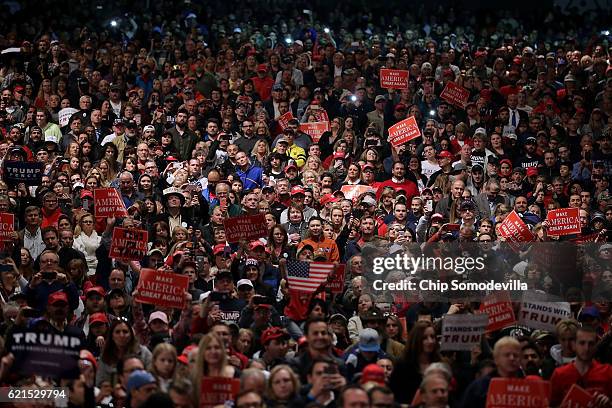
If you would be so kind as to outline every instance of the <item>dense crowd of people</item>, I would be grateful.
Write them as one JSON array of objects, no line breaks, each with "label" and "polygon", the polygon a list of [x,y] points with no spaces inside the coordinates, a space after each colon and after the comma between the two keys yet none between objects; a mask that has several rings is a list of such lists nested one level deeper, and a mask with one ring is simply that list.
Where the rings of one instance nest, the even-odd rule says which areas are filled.
[{"label": "dense crowd of people", "polygon": [[[298,8],[278,2],[251,2],[251,9],[231,9],[235,2],[206,6],[188,1],[178,6],[153,1],[143,13],[136,10],[114,17],[98,5],[102,18],[83,25],[95,12],[67,9],[55,19],[29,2],[8,5],[0,13],[11,23],[0,29],[0,155],[3,164],[0,185],[0,331],[1,385],[34,388],[63,385],[71,391],[61,407],[189,407],[223,405],[208,386],[221,378],[240,385],[229,394],[235,407],[485,407],[491,379],[515,378],[550,381],[549,406],[559,406],[574,383],[591,393],[594,406],[612,407],[612,200],[609,179],[612,168],[612,70],[608,10],[597,13],[553,10],[520,17],[501,10],[482,15],[452,8],[418,9],[403,18],[374,8],[357,11],[344,4]],[[441,351],[440,328],[446,315],[475,315],[479,302],[420,299],[375,291],[370,278],[372,257],[415,251],[440,256],[434,249],[473,243],[498,282],[515,280],[569,302],[570,315],[545,330],[520,321],[487,333],[471,351]],[[15,346],[16,332],[64,334],[82,339],[77,376],[52,376],[41,366],[25,375]],[[188,290],[181,294],[182,310],[142,302],[142,271],[188,276]],[[120,228],[147,232],[146,249],[138,260],[113,255],[113,232]],[[230,219],[263,214],[267,233],[258,239],[236,239],[225,232]],[[550,210],[578,209],[581,231],[561,236],[550,234]],[[517,216],[533,238],[522,251],[512,251],[500,226],[509,215]],[[94,192],[114,188],[126,214],[100,216]],[[402,144],[390,143],[389,127],[413,116],[421,135]],[[380,68],[407,70],[406,89],[381,88]],[[470,96],[463,107],[440,96],[450,82],[466,89]],[[307,271],[332,264],[328,277],[309,286],[298,278],[304,264]],[[573,262],[563,257],[586,242],[589,249]],[[387,282],[408,278],[399,271],[388,271]],[[441,276],[436,269],[423,276]],[[340,289],[331,288],[340,275]],[[513,297],[517,317],[521,306]]]}]

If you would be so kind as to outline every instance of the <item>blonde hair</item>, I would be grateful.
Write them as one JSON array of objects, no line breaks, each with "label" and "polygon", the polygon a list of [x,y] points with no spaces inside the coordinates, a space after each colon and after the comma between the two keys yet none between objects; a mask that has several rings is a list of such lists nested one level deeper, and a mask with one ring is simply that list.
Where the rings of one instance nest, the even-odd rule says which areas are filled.
[{"label": "blonde hair", "polygon": [[518,340],[513,337],[509,336],[504,336],[495,343],[493,351],[493,357],[497,357],[501,351],[502,348],[510,346],[515,347],[520,349],[520,344]]},{"label": "blonde hair", "polygon": [[[198,345],[198,353],[196,359],[196,363],[193,368],[192,374],[193,384],[199,385],[202,381],[202,377],[209,375],[209,370],[210,368],[204,357],[204,355],[207,349],[213,342],[217,342],[221,350],[221,365],[222,369],[228,365],[228,358],[226,353],[226,349],[222,340],[218,336],[213,333],[208,333],[202,337]],[[193,389],[194,390],[196,405],[199,405],[200,390],[198,386]]]},{"label": "blonde hair", "polygon": [[176,361],[177,363],[177,353],[176,349],[173,345],[168,343],[162,342],[155,346],[154,351],[153,349],[151,364],[149,370],[156,376],[160,376],[155,366],[155,361],[161,354],[166,353],[170,354],[174,363],[173,372],[170,378],[174,377],[176,370],[177,366]]},{"label": "blonde hair", "polygon": [[301,386],[300,381],[298,377],[295,373],[289,366],[285,364],[281,364],[274,367],[271,371],[267,382],[266,395],[270,400],[275,400],[279,398],[274,394],[272,386],[273,381],[276,375],[278,375],[282,371],[286,371],[290,376],[294,391],[294,397],[299,391]]}]

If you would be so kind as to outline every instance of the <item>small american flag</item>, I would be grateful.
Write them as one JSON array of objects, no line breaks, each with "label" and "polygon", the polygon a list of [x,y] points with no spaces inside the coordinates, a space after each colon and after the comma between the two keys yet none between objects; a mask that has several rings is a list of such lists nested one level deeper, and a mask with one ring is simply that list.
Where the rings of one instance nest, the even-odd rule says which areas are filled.
[{"label": "small american flag", "polygon": [[322,283],[326,281],[329,275],[334,269],[334,264],[330,263],[316,262],[305,262],[294,260],[288,260],[287,265],[287,276],[289,288],[293,290],[307,292],[314,292]]}]

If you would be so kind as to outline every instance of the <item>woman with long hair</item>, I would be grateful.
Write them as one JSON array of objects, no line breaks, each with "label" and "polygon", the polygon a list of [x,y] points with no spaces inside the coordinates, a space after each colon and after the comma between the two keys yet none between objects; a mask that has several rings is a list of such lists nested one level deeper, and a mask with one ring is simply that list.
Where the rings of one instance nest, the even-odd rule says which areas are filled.
[{"label": "woman with long hair", "polygon": [[336,142],[340,139],[342,134],[344,130],[344,119],[341,117],[337,117],[330,121],[330,130],[323,133],[318,143],[321,149],[321,158],[324,159],[331,155],[333,152],[332,148]]},{"label": "woman with long hair", "polygon": [[270,254],[270,262],[275,265],[278,265],[280,259],[284,258],[283,254],[290,254],[288,246],[288,235],[286,230],[283,225],[277,224],[270,231],[268,238],[267,244],[267,248]]},{"label": "woman with long hair", "polygon": [[[203,336],[198,345],[198,352],[195,365],[192,372],[192,384],[201,384],[203,377],[239,378],[239,370],[229,363],[226,348],[221,339],[211,332]],[[200,387],[194,387],[194,395],[197,407],[199,405],[200,391]]]},{"label": "woman with long hair", "polygon": [[435,329],[432,323],[427,321],[418,321],[409,333],[408,342],[403,357],[398,361],[389,381],[389,385],[394,393],[397,402],[403,404],[410,404],[422,380],[424,372],[430,364],[441,360]]},{"label": "woman with long hair", "polygon": [[105,158],[101,158],[96,167],[99,172],[100,176],[100,182],[103,187],[109,187],[111,183],[116,177],[116,172],[111,162]]},{"label": "woman with long hair", "polygon": [[95,275],[98,262],[96,251],[100,245],[102,237],[98,235],[95,229],[95,222],[94,217],[90,214],[85,214],[80,219],[74,233],[75,237],[74,241],[73,248],[85,254],[85,258],[87,263],[88,269],[87,275],[90,276]]},{"label": "woman with long hair", "polygon": [[267,142],[263,139],[256,140],[256,142],[251,152],[250,160],[253,165],[258,166],[263,168],[266,164],[267,158],[270,152],[270,149]]},{"label": "woman with long hair", "polygon": [[100,163],[104,158],[110,165],[110,169],[113,174],[117,173],[119,169],[119,164],[117,161],[119,154],[118,148],[115,144],[111,143],[107,143],[102,151],[102,156],[100,159]]},{"label": "woman with long hair", "polygon": [[156,345],[153,350],[152,357],[152,362],[149,370],[155,377],[162,392],[168,392],[168,389],[171,382],[175,377],[177,365],[177,349],[171,344],[163,342]]},{"label": "woman with long hair", "polygon": [[269,408],[298,408],[302,407],[306,404],[301,397],[299,392],[301,387],[299,378],[291,368],[287,365],[282,364],[274,367],[271,371],[268,379],[266,393],[266,406]]},{"label": "woman with long hair", "polygon": [[135,354],[141,359],[145,367],[150,366],[152,359],[151,352],[144,346],[139,344],[132,327],[126,320],[120,319],[116,319],[112,321],[101,355],[96,376],[96,384],[99,386],[104,382],[110,381],[113,387],[118,381],[117,372],[117,363],[127,355]]},{"label": "woman with long hair", "polygon": [[375,308],[373,296],[370,294],[364,293],[359,297],[357,305],[357,315],[350,318],[348,322],[348,331],[350,340],[354,343],[358,341],[360,332],[364,330],[364,325],[362,319],[362,317],[366,315],[371,309]]},{"label": "woman with long hair", "polygon": [[20,249],[21,260],[19,268],[19,272],[22,277],[29,281],[34,274],[33,265],[34,261],[28,249],[22,246]]}]

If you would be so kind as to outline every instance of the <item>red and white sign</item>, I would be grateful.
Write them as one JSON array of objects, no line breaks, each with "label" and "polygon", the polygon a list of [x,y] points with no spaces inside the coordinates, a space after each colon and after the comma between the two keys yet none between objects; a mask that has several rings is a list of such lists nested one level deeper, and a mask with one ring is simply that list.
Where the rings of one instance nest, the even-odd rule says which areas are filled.
[{"label": "red and white sign", "polygon": [[310,136],[314,143],[318,143],[320,138],[323,133],[329,130],[329,122],[308,122],[306,123],[302,123],[299,127],[300,131]]},{"label": "red and white sign", "polygon": [[169,272],[157,271],[153,269],[143,268],[141,270],[138,285],[138,295],[134,298],[141,303],[151,304],[163,307],[167,307],[181,309],[183,308],[185,299],[184,294],[188,289],[189,283],[189,277],[185,275],[181,275]]},{"label": "red and white sign", "polygon": [[486,328],[488,320],[487,316],[482,314],[478,315],[462,315],[452,314],[450,315],[445,315],[442,322],[442,336],[440,350],[447,351],[447,350],[470,351],[476,346],[481,345],[481,340]]},{"label": "red and white sign", "polygon": [[504,219],[499,228],[500,234],[511,246],[512,243],[531,242],[536,238],[518,214],[514,210]]},{"label": "red and white sign", "polygon": [[408,89],[409,85],[409,71],[405,70],[391,69],[384,69],[384,68],[380,70],[380,84],[381,88],[394,89],[403,90]]},{"label": "red and white sign", "polygon": [[488,323],[486,329],[487,333],[492,332],[507,327],[516,323],[516,319],[509,294],[507,291],[498,291],[490,294],[484,298],[478,311],[475,312],[478,314],[486,314],[488,317]]},{"label": "red and white sign", "polygon": [[95,217],[104,217],[102,218],[111,217],[120,218],[127,217],[128,215],[125,205],[117,189],[113,188],[96,188],[93,193],[94,197],[94,205]]},{"label": "red and white sign", "polygon": [[12,235],[14,232],[14,214],[10,213],[0,213],[0,241],[2,242],[9,241],[13,241]]},{"label": "red and white sign", "polygon": [[279,125],[283,130],[288,126],[288,122],[293,119],[294,119],[294,117],[291,111],[289,111],[284,114],[278,117],[277,121]]},{"label": "red and white sign", "polygon": [[566,395],[561,404],[559,408],[590,408],[593,406],[592,402],[594,398],[590,393],[583,388],[577,385],[578,384],[573,384]]},{"label": "red and white sign", "polygon": [[392,145],[397,147],[410,141],[421,136],[421,132],[419,128],[418,124],[414,116],[408,118],[397,123],[389,128],[389,141]]},{"label": "red and white sign", "polygon": [[360,195],[368,192],[376,194],[378,189],[370,186],[362,185],[343,185],[340,190],[344,193],[345,198],[353,201],[357,199]]},{"label": "red and white sign", "polygon": [[235,400],[236,396],[240,390],[240,380],[235,378],[213,377],[203,377],[200,389],[200,408],[212,408],[219,405],[223,406],[226,402]]},{"label": "red and white sign", "polygon": [[147,255],[148,232],[145,230],[139,230],[131,228],[127,228],[115,227],[113,230],[112,239],[109,253],[109,257],[113,259],[120,259],[126,261],[132,260],[136,261],[140,261]]},{"label": "red and white sign", "polygon": [[465,107],[469,99],[470,94],[468,90],[460,86],[453,82],[448,82],[439,97],[444,100],[453,105],[463,108]]},{"label": "red and white sign", "polygon": [[257,214],[255,215],[241,216],[224,219],[224,225],[227,243],[235,243],[244,240],[249,241],[267,236],[268,232],[264,214]]},{"label": "red and white sign", "polygon": [[316,119],[315,122],[325,122],[329,123],[329,117],[326,110],[321,106],[315,104],[311,104],[309,107],[308,115],[314,115]]},{"label": "red and white sign", "polygon": [[547,221],[549,225],[548,231],[548,235],[556,236],[560,236],[576,234],[580,234],[581,230],[579,214],[579,208],[566,208],[564,209],[560,209],[550,210],[547,215]]},{"label": "red and white sign", "polygon": [[601,235],[598,233],[595,233],[591,234],[577,237],[569,240],[571,241],[569,242],[579,243],[577,244],[588,243],[597,242],[597,238]]},{"label": "red and white sign", "polygon": [[331,289],[331,292],[339,294],[343,293],[345,277],[345,264],[339,264],[335,270],[335,274],[333,279],[330,283],[329,281],[326,286]]},{"label": "red and white sign", "polygon": [[486,408],[511,408],[515,407],[528,408],[548,408],[550,399],[551,389],[550,382],[546,381],[518,379],[519,378],[493,378],[490,383],[487,394]]},{"label": "red and white sign", "polygon": [[546,330],[544,331],[555,332],[555,326],[560,321],[571,317],[571,311],[569,302],[549,302],[537,299],[529,293],[525,293],[522,301],[518,319],[519,323],[533,329]]}]

